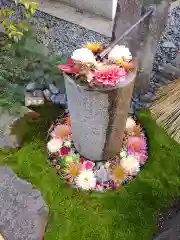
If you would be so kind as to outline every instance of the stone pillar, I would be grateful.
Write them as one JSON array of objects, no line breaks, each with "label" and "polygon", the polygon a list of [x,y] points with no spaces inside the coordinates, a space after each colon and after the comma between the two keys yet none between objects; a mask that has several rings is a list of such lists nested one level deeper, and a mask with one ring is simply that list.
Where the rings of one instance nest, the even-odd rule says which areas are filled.
[{"label": "stone pillar", "polygon": [[[149,89],[151,70],[152,72],[154,58],[159,40],[165,28],[166,21],[168,16],[168,11],[170,6],[171,0],[161,0],[163,1],[159,1],[159,3],[155,5],[155,11],[153,15],[151,17],[149,22],[149,26],[145,25],[144,26],[144,31],[146,34],[144,35],[144,39],[142,39],[142,45],[138,54],[138,66],[139,66],[136,80],[135,85],[135,90],[137,94],[142,94],[146,93]],[[143,6],[146,7],[146,5]]]},{"label": "stone pillar", "polygon": [[108,160],[114,157],[120,151],[124,135],[124,131],[129,109],[134,85],[134,81],[136,76],[136,72],[132,72],[127,76],[127,80],[117,88],[112,89],[100,90],[89,89],[87,86],[82,86],[65,74],[65,83],[68,103],[68,107],[70,115],[73,141],[76,148],[82,155],[88,159],[96,161],[99,160]]}]

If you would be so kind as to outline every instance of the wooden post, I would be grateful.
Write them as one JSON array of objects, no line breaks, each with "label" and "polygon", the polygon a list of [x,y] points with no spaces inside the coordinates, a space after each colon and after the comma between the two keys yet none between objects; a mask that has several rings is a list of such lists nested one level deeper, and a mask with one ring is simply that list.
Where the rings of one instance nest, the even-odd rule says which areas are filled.
[{"label": "wooden post", "polygon": [[150,77],[153,65],[154,56],[156,51],[157,45],[161,35],[164,30],[168,14],[169,7],[172,0],[157,0],[155,5],[153,5],[154,1],[150,0],[119,0],[117,5],[116,18],[115,16],[113,35],[112,40],[117,39],[120,35],[137,21],[145,11],[147,11],[148,7],[152,5],[155,7],[155,11],[153,15],[147,19],[138,27],[134,30],[124,39],[123,44],[127,44],[131,51],[134,57],[137,56],[138,58],[139,66],[137,76],[135,83],[135,90],[138,94],[142,94],[146,93],[149,89]]},{"label": "wooden post", "polygon": [[[141,16],[143,3],[143,0],[118,0],[116,14],[114,22],[113,32],[112,39],[113,40],[117,39],[120,36],[129,28],[139,20]],[[138,27],[132,31],[122,42],[122,44],[126,44],[130,49],[134,57],[136,55],[138,46]]]},{"label": "wooden post", "polygon": [[[159,40],[165,28],[166,21],[168,16],[168,11],[170,6],[171,0],[161,0],[163,1],[159,1],[159,3],[155,5],[155,11],[151,18],[149,22],[149,26],[148,26],[144,24],[144,39],[142,39],[142,45],[138,54],[138,62],[139,67],[136,79],[135,86],[135,90],[137,94],[142,94],[146,93],[149,89],[151,70],[152,72],[154,58]],[[148,7],[144,4],[144,8]]]}]

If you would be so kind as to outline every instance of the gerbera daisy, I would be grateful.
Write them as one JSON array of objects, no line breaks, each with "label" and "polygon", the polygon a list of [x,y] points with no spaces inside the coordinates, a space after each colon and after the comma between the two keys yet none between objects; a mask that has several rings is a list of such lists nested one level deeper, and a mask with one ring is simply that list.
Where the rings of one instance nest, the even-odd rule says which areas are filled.
[{"label": "gerbera daisy", "polygon": [[89,170],[83,170],[83,172],[82,170],[77,178],[76,183],[78,187],[83,189],[84,190],[90,190],[95,188],[96,186],[96,179],[94,174],[93,171]]},{"label": "gerbera daisy", "polygon": [[57,125],[54,130],[54,136],[57,138],[59,138],[63,140],[71,138],[70,137],[71,133],[71,129],[69,125],[63,124],[59,124],[61,125]]},{"label": "gerbera daisy", "polygon": [[113,166],[111,170],[111,175],[114,181],[117,182],[122,182],[125,177],[125,171],[120,164],[117,164]]}]

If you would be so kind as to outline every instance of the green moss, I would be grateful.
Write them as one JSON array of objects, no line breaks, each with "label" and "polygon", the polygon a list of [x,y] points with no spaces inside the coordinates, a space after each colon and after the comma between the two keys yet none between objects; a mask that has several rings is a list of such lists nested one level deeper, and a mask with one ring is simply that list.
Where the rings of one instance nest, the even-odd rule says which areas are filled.
[{"label": "green moss", "polygon": [[148,112],[142,112],[139,114],[142,122],[147,131],[149,137],[150,157],[144,169],[137,177],[134,181],[117,191],[104,194],[78,192],[65,185],[56,174],[54,169],[48,167],[46,163],[45,140],[46,132],[52,119],[59,112],[50,110],[43,111],[39,119],[28,121],[26,126],[27,130],[24,140],[24,145],[20,150],[11,152],[3,151],[0,154],[1,158],[0,162],[2,165],[6,164],[11,167],[20,176],[27,179],[42,192],[44,198],[50,209],[50,214],[47,232],[45,238],[47,240],[85,240],[89,239],[98,240],[144,240],[151,239],[156,227],[156,218],[160,211],[165,208],[174,197],[179,195],[180,191],[180,163],[179,159],[180,153],[180,147],[163,132],[152,120]]}]

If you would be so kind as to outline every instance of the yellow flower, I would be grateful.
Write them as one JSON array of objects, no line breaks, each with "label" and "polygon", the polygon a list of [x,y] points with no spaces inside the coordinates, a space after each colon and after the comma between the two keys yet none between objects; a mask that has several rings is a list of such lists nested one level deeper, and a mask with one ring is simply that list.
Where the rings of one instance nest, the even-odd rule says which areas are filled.
[{"label": "yellow flower", "polygon": [[121,181],[119,182],[123,181],[124,177],[125,179],[125,172],[123,168],[122,168],[120,164],[115,164],[117,165],[113,165],[111,172],[111,174],[112,178],[116,181]]},{"label": "yellow flower", "polygon": [[96,52],[102,49],[102,48],[101,44],[97,43],[92,43],[88,42],[84,47],[90,50],[95,53]]},{"label": "yellow flower", "polygon": [[82,164],[80,163],[69,162],[66,169],[64,170],[65,176],[65,177],[70,183],[74,182],[74,181],[76,178],[80,173],[82,166]]}]

